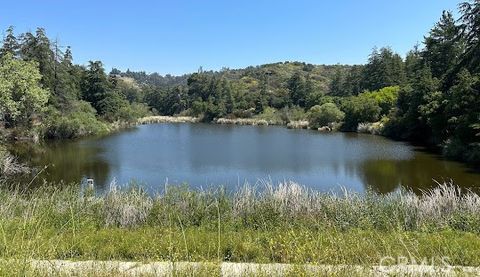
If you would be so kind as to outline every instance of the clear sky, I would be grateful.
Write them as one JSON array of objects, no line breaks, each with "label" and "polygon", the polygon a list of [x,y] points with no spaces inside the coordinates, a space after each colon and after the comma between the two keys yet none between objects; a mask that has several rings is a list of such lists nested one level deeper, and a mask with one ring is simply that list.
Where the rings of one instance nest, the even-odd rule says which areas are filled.
[{"label": "clear sky", "polygon": [[403,55],[417,43],[422,41],[423,37],[439,18],[443,9],[455,11],[460,0],[234,0],[175,0],[163,1],[143,0],[129,1],[79,0],[75,1],[49,0],[24,0],[20,1],[4,1],[1,6],[0,25],[2,32],[10,25],[16,26],[16,32],[34,31],[36,27],[45,27],[50,38],[58,38],[62,45],[71,45],[76,63],[84,64],[91,60],[102,60],[109,71],[112,67],[151,72],[178,74],[196,71],[201,65],[205,69],[219,70],[223,67],[238,68],[266,63],[295,60],[318,64],[363,64],[374,46],[391,46],[394,50]]}]

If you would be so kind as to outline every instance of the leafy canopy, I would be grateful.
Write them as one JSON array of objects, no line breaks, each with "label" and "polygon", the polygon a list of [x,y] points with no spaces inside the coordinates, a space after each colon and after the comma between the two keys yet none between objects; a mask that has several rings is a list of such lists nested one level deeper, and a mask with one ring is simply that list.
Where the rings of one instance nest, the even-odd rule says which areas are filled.
[{"label": "leafy canopy", "polygon": [[29,123],[31,116],[38,112],[42,111],[47,103],[49,96],[49,92],[40,86],[40,81],[42,77],[39,72],[37,63],[15,59],[11,53],[4,54],[0,61],[0,114],[7,123],[14,125],[18,123]]}]

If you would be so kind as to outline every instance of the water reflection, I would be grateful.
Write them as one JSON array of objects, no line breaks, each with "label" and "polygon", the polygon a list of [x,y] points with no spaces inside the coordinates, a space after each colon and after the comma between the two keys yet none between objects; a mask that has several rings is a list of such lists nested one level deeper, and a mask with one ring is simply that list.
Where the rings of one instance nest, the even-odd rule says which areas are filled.
[{"label": "water reflection", "polygon": [[472,188],[479,187],[480,174],[469,172],[460,164],[439,159],[433,155],[418,151],[404,143],[391,141],[377,136],[339,133],[323,134],[314,131],[290,130],[280,127],[227,126],[201,124],[164,124],[160,125],[147,125],[102,138],[50,144],[43,146],[15,146],[15,152],[35,166],[50,165],[42,176],[48,181],[76,182],[86,177],[94,178],[98,185],[106,186],[115,178],[121,185],[133,180],[148,184],[154,190],[163,186],[167,178],[172,183],[188,183],[194,186],[224,185],[232,188],[246,181],[254,183],[259,179],[269,178],[274,181],[293,180],[319,190],[336,190],[342,187],[358,191],[369,189],[382,193],[394,191],[401,186],[419,191],[430,188],[435,184],[432,179],[439,181],[453,179],[457,184]]},{"label": "water reflection", "polygon": [[36,183],[50,182],[77,183],[86,178],[94,178],[100,189],[104,189],[104,185],[107,184],[110,174],[110,166],[109,161],[103,159],[98,155],[106,150],[103,147],[92,145],[87,146],[82,143],[74,142],[68,142],[66,143],[53,143],[45,145],[16,144],[12,149],[14,153],[23,161],[34,167],[33,174],[25,179],[32,179],[38,172],[42,173],[38,176],[39,182]]},{"label": "water reflection", "polygon": [[434,187],[437,183],[448,182],[452,180],[457,184],[474,190],[478,192],[480,184],[480,179],[478,174],[469,173],[468,169],[455,162],[442,160],[435,156],[421,151],[417,151],[413,158],[408,160],[372,161],[366,161],[362,163],[359,171],[362,175],[362,179],[372,190],[382,193],[392,192],[400,186],[412,189],[417,192],[425,191]]}]

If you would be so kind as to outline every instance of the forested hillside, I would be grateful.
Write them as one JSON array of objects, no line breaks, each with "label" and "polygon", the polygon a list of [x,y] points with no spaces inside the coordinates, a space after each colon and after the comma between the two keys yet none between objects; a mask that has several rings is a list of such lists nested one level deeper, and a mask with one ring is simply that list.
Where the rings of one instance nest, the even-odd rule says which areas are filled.
[{"label": "forested hillside", "polygon": [[454,18],[451,12],[445,11],[423,40],[422,45],[417,45],[404,57],[387,47],[373,50],[365,65],[316,65],[300,62],[282,62],[241,69],[223,69],[217,72],[200,70],[195,73],[178,76],[151,74],[114,69],[107,75],[100,61],[92,61],[87,65],[74,65],[71,48],[62,48],[48,38],[42,27],[34,33],[15,34],[12,26],[7,31],[0,53],[0,110],[5,132],[20,132],[25,135],[53,138],[70,138],[107,132],[112,128],[112,123],[133,122],[136,118],[151,114],[197,116],[208,122],[219,118],[261,118],[286,123],[296,120],[309,120],[310,127],[335,126],[344,131],[365,131],[382,134],[393,138],[414,141],[440,147],[448,157],[474,162],[480,161],[480,1],[474,0],[459,5],[460,18]]},{"label": "forested hillside", "polygon": [[287,61],[242,69],[229,69],[225,68],[218,72],[210,71],[204,71],[200,68],[196,73],[175,77],[170,75],[164,76],[155,73],[149,74],[142,72],[122,72],[116,69],[112,70],[111,74],[121,77],[131,77],[144,87],[145,99],[149,105],[162,114],[169,115],[184,113],[201,116],[206,120],[229,115],[233,117],[250,117],[256,114],[262,113],[265,108],[269,107],[277,109],[290,108],[296,108],[305,109],[317,104],[320,98],[329,93],[331,84],[336,75],[348,70],[351,66],[333,65],[314,65],[301,62],[291,62]]},{"label": "forested hillside", "polygon": [[106,133],[113,127],[106,122],[120,121],[125,122],[134,121],[137,117],[149,114],[148,108],[138,96],[141,89],[134,83],[118,79],[107,75],[100,61],[92,61],[86,66],[77,65],[73,63],[72,50],[68,47],[62,48],[48,38],[44,29],[38,28],[35,33],[29,32],[16,36],[13,27],[9,27],[6,33],[0,53],[0,113],[5,130],[13,132],[13,136],[18,137],[73,138],[88,135]]}]

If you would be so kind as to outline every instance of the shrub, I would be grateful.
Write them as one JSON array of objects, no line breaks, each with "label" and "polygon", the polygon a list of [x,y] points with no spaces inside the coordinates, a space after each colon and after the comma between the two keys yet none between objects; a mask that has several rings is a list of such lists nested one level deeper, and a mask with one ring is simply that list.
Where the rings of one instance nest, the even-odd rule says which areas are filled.
[{"label": "shrub", "polygon": [[314,128],[318,128],[329,125],[330,123],[342,121],[345,115],[335,104],[331,103],[326,103],[321,106],[317,105],[311,108],[308,113],[308,118],[310,125],[310,127]]},{"label": "shrub", "polygon": [[149,110],[148,108],[149,107],[144,104],[137,103],[133,103],[128,105],[121,108],[118,112],[118,119],[122,121],[131,122],[133,122],[140,118],[142,118],[148,116],[152,114]]},{"label": "shrub", "polygon": [[369,134],[378,135],[382,133],[384,126],[385,125],[381,122],[376,122],[372,123],[359,123],[357,128],[357,132],[361,133],[365,133]]},{"label": "shrub", "polygon": [[342,109],[345,114],[343,129],[349,131],[357,131],[358,123],[363,122],[374,122],[378,121],[381,109],[375,100],[371,98],[362,96],[357,96],[353,97],[350,97],[343,101],[342,105]]},{"label": "shrub", "polygon": [[100,135],[108,132],[108,126],[104,123],[98,120],[95,115],[95,110],[87,102],[78,102],[73,108],[74,111],[66,115],[63,115],[58,111],[52,109],[47,117],[45,126],[44,137],[51,139],[70,139],[93,135]]},{"label": "shrub", "polygon": [[282,119],[282,117],[279,111],[274,108],[269,107],[265,107],[267,108],[264,108],[263,112],[257,115],[256,118],[259,119],[264,120],[270,123],[271,124],[279,124],[283,122]]},{"label": "shrub", "polygon": [[389,86],[391,87],[386,87],[379,90],[370,92],[368,91],[361,94],[361,96],[374,99],[381,109],[381,114],[386,116],[395,105],[397,101],[400,88],[399,86]]},{"label": "shrub", "polygon": [[251,118],[253,115],[255,111],[254,107],[249,109],[243,110],[238,110],[238,109],[233,111],[233,116],[236,118]]},{"label": "shrub", "polygon": [[291,107],[286,107],[281,110],[281,117],[284,122],[298,121],[302,121],[306,119],[306,114],[303,108],[302,108],[298,106],[295,106]]}]

